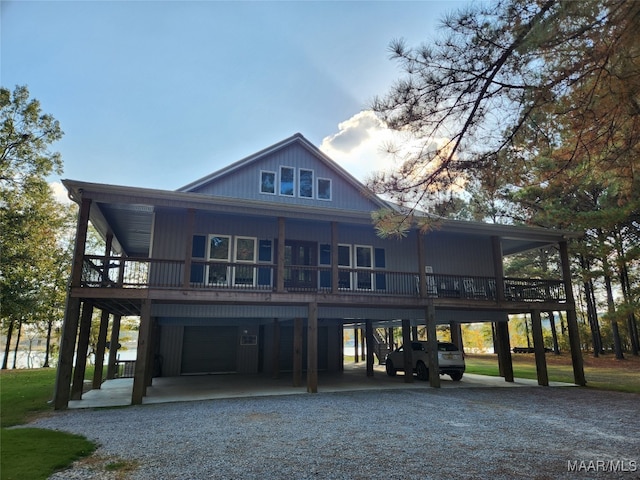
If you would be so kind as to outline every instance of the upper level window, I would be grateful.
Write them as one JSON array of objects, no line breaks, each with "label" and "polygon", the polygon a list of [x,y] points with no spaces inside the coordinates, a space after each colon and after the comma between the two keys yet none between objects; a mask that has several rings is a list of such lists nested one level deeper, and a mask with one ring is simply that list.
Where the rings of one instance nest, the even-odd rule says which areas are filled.
[{"label": "upper level window", "polygon": [[260,178],[260,193],[269,194],[275,194],[276,177],[276,173],[272,171],[261,171]]},{"label": "upper level window", "polygon": [[314,185],[313,178],[313,171],[306,169],[299,169],[299,197],[306,198],[313,198],[313,189]]},{"label": "upper level window", "polygon": [[321,200],[332,200],[332,195],[331,180],[324,178],[317,178],[317,198]]},{"label": "upper level window", "polygon": [[280,167],[280,195],[294,196],[295,190],[295,169],[291,167]]}]

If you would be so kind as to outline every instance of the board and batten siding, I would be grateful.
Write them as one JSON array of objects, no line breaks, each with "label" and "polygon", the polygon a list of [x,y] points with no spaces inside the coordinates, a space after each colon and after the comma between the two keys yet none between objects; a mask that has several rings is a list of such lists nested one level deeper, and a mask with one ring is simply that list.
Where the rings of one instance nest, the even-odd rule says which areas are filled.
[{"label": "board and batten siding", "polygon": [[[263,158],[259,159],[247,166],[228,173],[205,185],[190,191],[224,197],[257,200],[273,203],[280,203],[292,205],[311,205],[326,208],[355,211],[368,211],[380,208],[360,192],[340,174],[299,144],[292,144]],[[302,198],[297,195],[297,188],[294,196],[283,196],[278,194],[277,189],[275,195],[260,193],[260,171],[267,171],[275,172],[278,179],[280,166],[291,167],[295,169],[297,183],[300,168],[312,170],[314,174],[314,198]],[[330,201],[317,199],[317,178],[326,178],[332,181],[332,197]]]}]

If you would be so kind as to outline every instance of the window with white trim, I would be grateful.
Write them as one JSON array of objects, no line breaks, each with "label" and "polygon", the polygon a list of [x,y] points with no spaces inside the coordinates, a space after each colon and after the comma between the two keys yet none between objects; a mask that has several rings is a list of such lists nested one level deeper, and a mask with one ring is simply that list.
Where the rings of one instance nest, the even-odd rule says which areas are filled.
[{"label": "window with white trim", "polygon": [[295,196],[295,169],[292,167],[281,166],[280,169],[279,194],[286,196]]},{"label": "window with white trim", "polygon": [[328,201],[332,200],[332,183],[330,179],[324,178],[317,178],[317,199],[322,200]]},{"label": "window with white trim", "polygon": [[260,193],[267,194],[276,195],[276,172],[270,171],[260,171]]},{"label": "window with white trim", "polygon": [[[373,269],[373,248],[370,246],[355,245],[355,265],[358,270],[366,269],[371,270]],[[356,288],[360,290],[373,290],[373,272],[359,271],[356,274]]]},{"label": "window with white trim", "polygon": [[352,264],[351,261],[352,258],[351,253],[351,245],[338,245],[338,256],[339,280],[338,285],[340,289],[351,289],[351,274],[350,269]]},{"label": "window with white trim", "polygon": [[[248,263],[255,264],[257,253],[257,239],[253,237],[243,237],[239,236],[235,238],[235,263]],[[255,286],[256,274],[256,269],[252,266],[246,266],[236,265],[234,268],[233,285],[244,285]]]},{"label": "window with white trim", "polygon": [[229,285],[229,265],[231,254],[231,237],[226,235],[220,235],[214,234],[209,236],[208,253],[208,258],[209,262],[217,262],[221,263],[220,265],[210,264],[207,267],[207,283],[217,285]]},{"label": "window with white trim", "polygon": [[299,197],[304,198],[314,198],[314,174],[313,170],[299,168]]}]

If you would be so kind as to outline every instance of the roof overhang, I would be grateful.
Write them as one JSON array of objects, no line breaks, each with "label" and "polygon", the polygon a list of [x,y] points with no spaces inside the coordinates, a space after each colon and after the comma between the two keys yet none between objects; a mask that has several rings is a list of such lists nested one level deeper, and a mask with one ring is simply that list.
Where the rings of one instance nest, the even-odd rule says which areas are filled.
[{"label": "roof overhang", "polygon": [[[130,256],[148,256],[152,237],[153,221],[155,212],[162,209],[177,209],[203,211],[232,214],[292,218],[317,222],[336,222],[363,226],[373,224],[368,212],[324,208],[312,206],[288,205],[246,199],[240,202],[235,198],[221,197],[189,192],[152,189],[84,182],[65,179],[63,183],[69,192],[69,197],[78,204],[85,198],[91,199],[90,221],[102,236],[113,235],[113,247],[115,251]],[[561,241],[581,237],[581,233],[524,226],[515,226],[441,219],[434,219],[433,229],[447,232],[501,238],[503,254],[508,255],[556,244]]]}]

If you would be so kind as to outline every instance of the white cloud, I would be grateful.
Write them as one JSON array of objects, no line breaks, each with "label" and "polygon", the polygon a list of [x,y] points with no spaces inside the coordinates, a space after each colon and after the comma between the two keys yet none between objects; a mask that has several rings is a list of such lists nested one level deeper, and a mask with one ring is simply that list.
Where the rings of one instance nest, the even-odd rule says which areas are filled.
[{"label": "white cloud", "polygon": [[386,152],[387,145],[397,139],[398,134],[385,127],[382,121],[376,117],[372,111],[368,110],[360,112],[338,125],[338,132],[323,139],[320,149],[360,181],[364,181],[376,171],[387,170],[394,167],[395,163],[391,155]]},{"label": "white cloud", "polygon": [[65,187],[59,182],[50,182],[49,185],[53,193],[55,200],[60,203],[65,204],[70,204],[71,200],[68,197],[67,191]]}]

